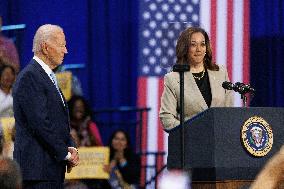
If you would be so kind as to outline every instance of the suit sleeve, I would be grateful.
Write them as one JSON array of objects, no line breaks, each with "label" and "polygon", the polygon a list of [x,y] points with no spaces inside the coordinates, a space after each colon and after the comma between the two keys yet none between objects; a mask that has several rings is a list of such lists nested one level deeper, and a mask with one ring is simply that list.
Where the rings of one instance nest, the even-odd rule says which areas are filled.
[{"label": "suit sleeve", "polygon": [[177,104],[178,102],[175,90],[171,82],[171,80],[170,75],[166,75],[164,79],[164,90],[162,94],[161,101],[161,105],[159,115],[161,121],[163,126],[166,131],[171,129],[179,125],[181,123],[180,122],[177,115],[178,115],[177,110]]},{"label": "suit sleeve", "polygon": [[50,120],[50,118],[48,115],[47,101],[48,101],[45,90],[32,74],[26,74],[22,79],[16,94],[14,94],[15,101],[19,102],[21,110],[22,110],[26,120],[28,129],[36,140],[53,156],[59,161],[64,160],[68,152],[68,147],[60,136],[55,130],[52,126],[54,120]]}]

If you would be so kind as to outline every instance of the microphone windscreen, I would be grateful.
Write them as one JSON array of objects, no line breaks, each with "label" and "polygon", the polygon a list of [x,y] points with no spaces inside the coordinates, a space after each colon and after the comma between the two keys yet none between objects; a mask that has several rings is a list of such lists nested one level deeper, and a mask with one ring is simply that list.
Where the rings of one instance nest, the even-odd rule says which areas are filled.
[{"label": "microphone windscreen", "polygon": [[224,89],[231,90],[234,88],[234,84],[230,82],[226,81],[225,80],[222,84],[222,86]]}]

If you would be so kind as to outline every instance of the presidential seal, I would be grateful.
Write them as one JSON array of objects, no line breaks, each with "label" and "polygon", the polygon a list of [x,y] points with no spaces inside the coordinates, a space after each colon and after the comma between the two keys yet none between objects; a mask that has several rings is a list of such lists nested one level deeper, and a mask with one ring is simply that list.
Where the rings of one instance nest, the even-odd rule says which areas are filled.
[{"label": "presidential seal", "polygon": [[266,155],[271,149],[273,144],[273,133],[271,128],[267,122],[262,118],[257,116],[253,116],[246,121],[245,122],[241,128],[241,140],[242,144],[247,151],[252,155],[258,157],[262,157]]}]

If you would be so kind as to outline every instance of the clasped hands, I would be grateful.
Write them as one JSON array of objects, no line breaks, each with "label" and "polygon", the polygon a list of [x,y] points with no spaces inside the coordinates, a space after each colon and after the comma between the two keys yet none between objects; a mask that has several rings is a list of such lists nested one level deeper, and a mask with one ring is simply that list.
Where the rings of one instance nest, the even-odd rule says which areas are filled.
[{"label": "clasped hands", "polygon": [[67,164],[67,172],[70,173],[73,167],[77,166],[79,163],[79,154],[77,149],[73,147],[68,147],[68,152],[70,152],[71,156],[71,157],[67,159],[68,163]]}]

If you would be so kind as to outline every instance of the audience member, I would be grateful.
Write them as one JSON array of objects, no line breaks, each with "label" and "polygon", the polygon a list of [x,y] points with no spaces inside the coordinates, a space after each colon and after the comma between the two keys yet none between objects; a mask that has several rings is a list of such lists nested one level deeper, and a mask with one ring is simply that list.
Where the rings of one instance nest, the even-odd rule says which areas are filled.
[{"label": "audience member", "polygon": [[5,65],[1,67],[0,68],[0,105],[1,103],[0,110],[0,118],[5,117],[11,117],[14,115],[13,112],[13,106],[12,87],[15,80],[16,74],[14,68],[10,65]]},{"label": "audience member", "polygon": [[3,157],[7,157],[13,159],[14,144],[15,138],[15,127],[13,127],[11,133],[10,132],[11,136],[11,140],[7,141],[4,138],[4,136],[2,140],[3,143],[2,148],[3,146],[2,151],[2,155]]},{"label": "audience member", "polygon": [[0,67],[3,65],[11,65],[18,74],[20,68],[19,59],[18,53],[16,48],[12,40],[9,39],[1,34],[2,21],[2,17],[0,15]]},{"label": "audience member", "polygon": [[20,168],[18,164],[14,161],[12,159],[8,158],[1,157],[0,160],[0,188],[3,189],[21,189],[22,187],[22,178]]},{"label": "audience member", "polygon": [[[87,147],[94,146],[101,146],[103,145],[99,131],[96,124],[91,120],[91,109],[88,104],[86,100],[81,96],[74,95],[76,96],[72,96],[68,103],[70,119],[71,134],[77,146],[83,146]],[[83,189],[87,188],[92,189],[103,189],[103,185],[104,181],[100,179],[84,179],[82,180],[69,180],[64,184],[66,189]]]},{"label": "audience member", "polygon": [[284,146],[282,146],[282,147],[279,152],[278,152],[269,160],[261,171],[256,178],[256,179],[250,188],[251,189],[264,189],[262,188],[269,189],[277,189],[280,183],[283,179],[284,171]]},{"label": "audience member", "polygon": [[140,158],[131,150],[130,141],[129,137],[127,133],[121,130],[116,130],[112,135],[110,139],[110,145],[109,143],[110,151],[110,163],[108,167],[107,165],[104,169],[110,173],[109,185],[110,185],[112,189],[119,189],[124,188],[122,189],[138,188],[139,184],[141,166],[140,163]]},{"label": "audience member", "polygon": [[3,134],[1,130],[0,131],[0,156],[2,156],[3,149],[3,145],[4,141],[3,138]]},{"label": "audience member", "polygon": [[77,146],[101,146],[103,145],[99,131],[96,124],[91,120],[91,110],[86,100],[81,96],[72,96],[68,103],[69,108],[71,131],[71,133],[74,139],[77,144]]}]

